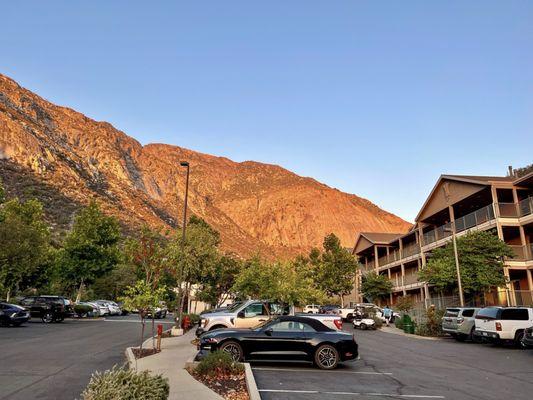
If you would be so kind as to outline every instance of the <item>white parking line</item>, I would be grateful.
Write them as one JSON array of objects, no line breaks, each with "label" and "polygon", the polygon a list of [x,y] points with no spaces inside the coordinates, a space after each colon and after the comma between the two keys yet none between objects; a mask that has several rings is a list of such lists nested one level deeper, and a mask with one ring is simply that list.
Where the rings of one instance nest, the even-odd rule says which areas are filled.
[{"label": "white parking line", "polygon": [[445,396],[433,395],[404,395],[400,394],[380,393],[370,393],[348,392],[319,391],[305,390],[294,390],[272,389],[259,389],[258,392],[283,393],[291,393],[314,394],[341,395],[358,396],[368,396],[402,398],[427,399],[445,399]]},{"label": "white parking line", "polygon": [[377,375],[392,375],[392,373],[388,372],[361,371],[346,371],[335,369],[337,370],[332,371],[313,369],[304,369],[282,368],[278,368],[256,367],[252,367],[252,370],[265,371],[281,371],[302,372],[325,373],[335,373],[354,374]]}]

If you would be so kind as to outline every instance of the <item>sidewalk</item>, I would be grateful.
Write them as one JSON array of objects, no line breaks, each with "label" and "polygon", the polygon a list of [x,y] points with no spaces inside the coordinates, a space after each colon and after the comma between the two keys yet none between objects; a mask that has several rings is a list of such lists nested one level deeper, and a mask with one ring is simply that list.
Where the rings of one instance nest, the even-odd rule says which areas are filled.
[{"label": "sidewalk", "polygon": [[162,351],[157,354],[136,360],[136,369],[140,371],[148,370],[155,374],[161,374],[168,379],[170,388],[169,400],[187,399],[204,400],[221,400],[223,398],[193,378],[184,368],[184,366],[188,359],[194,356],[197,350],[190,342],[195,338],[194,330],[191,330],[183,336],[162,339],[161,343]]}]

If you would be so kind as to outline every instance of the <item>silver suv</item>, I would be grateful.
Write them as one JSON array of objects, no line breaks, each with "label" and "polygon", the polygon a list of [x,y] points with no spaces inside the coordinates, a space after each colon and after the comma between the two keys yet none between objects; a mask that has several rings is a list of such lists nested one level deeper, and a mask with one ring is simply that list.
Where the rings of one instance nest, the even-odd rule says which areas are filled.
[{"label": "silver suv", "polygon": [[475,317],[481,308],[468,307],[463,308],[447,308],[445,314],[442,319],[442,329],[444,332],[449,334],[457,340],[462,341],[468,339],[472,340],[475,329]]}]

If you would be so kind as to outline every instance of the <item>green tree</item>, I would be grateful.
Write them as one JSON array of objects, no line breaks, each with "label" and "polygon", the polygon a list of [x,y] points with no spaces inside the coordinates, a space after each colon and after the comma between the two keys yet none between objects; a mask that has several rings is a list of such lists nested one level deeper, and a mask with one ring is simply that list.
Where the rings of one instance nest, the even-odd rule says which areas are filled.
[{"label": "green tree", "polygon": [[116,266],[120,259],[118,244],[121,237],[119,223],[115,217],[107,216],[103,213],[96,202],[91,202],[88,206],[82,209],[76,217],[72,228],[65,239],[63,246],[58,255],[58,263],[64,279],[70,285],[77,287],[77,296],[76,301],[80,301],[82,286],[91,284],[98,278],[111,271]]},{"label": "green tree", "polygon": [[211,268],[207,270],[203,273],[199,283],[200,288],[197,294],[198,299],[212,305],[216,308],[223,304],[231,294],[231,290],[242,267],[242,263],[234,255],[223,255],[218,257],[217,261],[213,264]]},{"label": "green tree", "polygon": [[347,250],[341,246],[340,241],[337,236],[332,233],[324,237],[323,248],[323,253],[316,249],[312,250],[309,256],[310,261],[315,267],[314,275],[315,277],[315,284],[329,296],[339,296],[344,304],[344,296],[350,293],[354,286],[354,281],[358,265],[356,258]]},{"label": "green tree", "polygon": [[96,279],[91,287],[94,297],[105,299],[117,299],[124,295],[126,289],[130,286],[134,286],[139,276],[136,270],[132,264],[121,262],[111,271]]},{"label": "green tree", "polygon": [[32,277],[37,279],[39,270],[45,266],[51,251],[50,244],[50,235],[48,226],[44,220],[42,204],[36,200],[21,202],[16,198],[0,205],[0,286],[8,301],[12,292],[17,289],[23,281],[32,282]]},{"label": "green tree", "polygon": [[175,277],[179,292],[178,321],[181,323],[185,300],[189,293],[190,288],[192,284],[201,284],[205,276],[206,271],[211,271],[219,257],[218,248],[220,241],[220,234],[215,230],[202,219],[192,215],[187,225],[186,237],[184,242],[180,232],[177,233],[174,239],[168,246],[168,258]]},{"label": "green tree", "polygon": [[121,298],[124,304],[124,308],[131,310],[138,310],[139,315],[141,322],[141,334],[140,349],[142,349],[142,344],[144,340],[145,324],[146,317],[150,312],[153,317],[155,314],[155,310],[165,298],[166,288],[163,286],[153,289],[152,285],[143,280],[138,280],[134,286],[131,286],[126,289],[124,297]]},{"label": "green tree", "polygon": [[363,275],[362,281],[361,290],[365,297],[373,301],[384,297],[389,295],[392,291],[393,286],[391,281],[384,275],[380,275],[373,272]]},{"label": "green tree", "polygon": [[[462,286],[464,293],[477,293],[486,291],[496,286],[502,286],[507,282],[503,272],[503,257],[514,257],[512,249],[494,234],[487,231],[478,231],[469,233],[457,239],[457,247],[460,269]],[[419,273],[419,279],[434,285],[438,291],[450,290],[457,290],[457,274],[453,246],[451,241],[445,246],[434,250],[425,267]]]}]

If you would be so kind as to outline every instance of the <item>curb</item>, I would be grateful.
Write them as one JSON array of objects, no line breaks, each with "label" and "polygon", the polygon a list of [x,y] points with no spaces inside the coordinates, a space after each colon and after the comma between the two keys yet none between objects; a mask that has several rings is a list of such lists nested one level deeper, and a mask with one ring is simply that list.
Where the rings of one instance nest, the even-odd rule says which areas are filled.
[{"label": "curb", "polygon": [[261,399],[251,367],[249,363],[243,363],[245,368],[245,376],[247,389],[250,397],[250,400],[261,400]]},{"label": "curb", "polygon": [[196,367],[199,363],[198,361],[195,361],[195,356],[192,356],[186,361],[184,365],[184,369],[195,369]]},{"label": "curb", "polygon": [[386,330],[380,329],[381,332],[392,334],[409,338],[424,340],[437,341],[444,340],[447,338],[445,337],[434,337],[422,336],[414,334],[409,334],[402,332],[404,331],[397,332],[393,330]]},{"label": "curb", "polygon": [[125,351],[125,355],[127,360],[129,370],[130,369],[136,370],[136,359],[134,355],[132,349],[134,348],[130,347],[127,347]]}]

